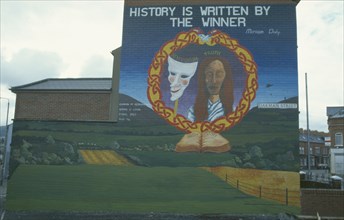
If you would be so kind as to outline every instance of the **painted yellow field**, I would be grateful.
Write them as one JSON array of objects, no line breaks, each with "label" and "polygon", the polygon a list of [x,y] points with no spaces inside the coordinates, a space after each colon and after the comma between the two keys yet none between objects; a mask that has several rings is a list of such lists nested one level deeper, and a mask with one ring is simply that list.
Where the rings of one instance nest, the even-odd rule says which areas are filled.
[{"label": "painted yellow field", "polygon": [[263,198],[272,200],[277,201],[281,203],[300,207],[300,184],[299,173],[295,172],[277,171],[268,170],[246,169],[235,168],[227,167],[206,167],[202,168],[210,172],[219,177],[231,185],[248,194]]},{"label": "painted yellow field", "polygon": [[112,165],[125,166],[132,165],[126,158],[118,154],[114,151],[110,150],[79,150],[80,153],[87,164],[106,165]]}]

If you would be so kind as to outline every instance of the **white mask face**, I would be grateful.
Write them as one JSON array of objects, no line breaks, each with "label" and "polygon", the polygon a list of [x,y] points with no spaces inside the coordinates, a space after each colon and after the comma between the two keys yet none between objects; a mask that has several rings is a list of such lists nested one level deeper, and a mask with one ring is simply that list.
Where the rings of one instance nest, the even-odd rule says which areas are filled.
[{"label": "white mask face", "polygon": [[175,60],[169,56],[168,59],[168,70],[169,74],[168,79],[170,83],[171,101],[174,101],[180,98],[189,84],[190,80],[193,76],[195,73],[197,68],[198,62],[188,63],[183,63]]}]

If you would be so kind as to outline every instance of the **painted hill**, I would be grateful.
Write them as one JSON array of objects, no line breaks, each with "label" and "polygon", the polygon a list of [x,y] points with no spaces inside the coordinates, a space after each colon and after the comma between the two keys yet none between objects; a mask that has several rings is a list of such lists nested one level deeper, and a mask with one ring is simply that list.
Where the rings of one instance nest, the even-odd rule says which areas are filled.
[{"label": "painted hill", "polygon": [[154,111],[141,102],[129,96],[124,94],[120,94],[119,97],[119,123],[126,123],[128,126],[133,125],[140,126],[138,125],[143,125],[147,126],[148,125],[152,126],[159,125],[168,125],[168,123],[154,112]]}]

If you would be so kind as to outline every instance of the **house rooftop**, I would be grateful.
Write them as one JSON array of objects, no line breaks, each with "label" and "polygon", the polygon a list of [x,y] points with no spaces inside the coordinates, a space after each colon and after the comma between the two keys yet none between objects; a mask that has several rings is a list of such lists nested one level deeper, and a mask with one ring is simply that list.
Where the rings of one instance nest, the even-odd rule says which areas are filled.
[{"label": "house rooftop", "polygon": [[329,117],[332,119],[335,118],[344,118],[344,108],[343,108],[340,110],[335,114]]},{"label": "house rooftop", "polygon": [[32,83],[14,87],[13,86],[10,90],[15,93],[19,91],[110,91],[112,87],[112,78],[50,78],[48,79],[41,80]]},{"label": "house rooftop", "polygon": [[[322,137],[314,135],[309,135],[309,140],[309,142],[314,143],[325,143],[324,137]],[[308,135],[306,134],[301,133],[300,135],[299,133],[299,141],[307,142],[307,137]]]},{"label": "house rooftop", "polygon": [[343,118],[344,116],[344,106],[337,106],[335,107],[327,107],[327,114],[328,118]]}]

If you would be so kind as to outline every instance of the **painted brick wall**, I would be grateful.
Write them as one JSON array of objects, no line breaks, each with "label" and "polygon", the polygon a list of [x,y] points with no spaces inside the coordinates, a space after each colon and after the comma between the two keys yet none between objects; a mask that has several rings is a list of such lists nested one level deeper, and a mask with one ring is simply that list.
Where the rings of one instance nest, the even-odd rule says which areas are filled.
[{"label": "painted brick wall", "polygon": [[302,189],[301,194],[302,192],[301,201],[301,211],[302,215],[307,215],[316,216],[318,212],[320,216],[339,217],[344,217],[344,190],[317,189]]},{"label": "painted brick wall", "polygon": [[27,92],[19,93],[18,91],[16,102],[15,119],[45,120],[94,120],[98,121],[109,120],[110,102],[110,92],[98,93],[92,93],[82,92],[78,93],[74,92]]}]

